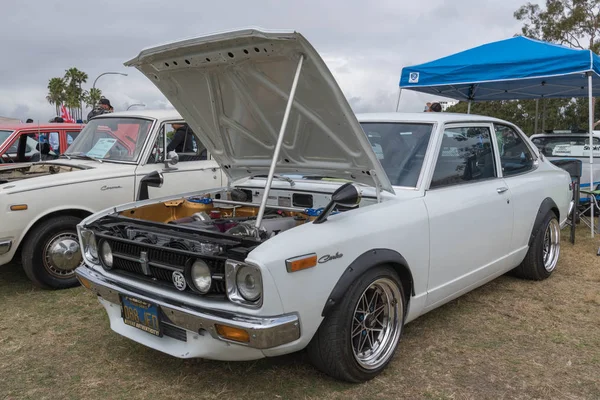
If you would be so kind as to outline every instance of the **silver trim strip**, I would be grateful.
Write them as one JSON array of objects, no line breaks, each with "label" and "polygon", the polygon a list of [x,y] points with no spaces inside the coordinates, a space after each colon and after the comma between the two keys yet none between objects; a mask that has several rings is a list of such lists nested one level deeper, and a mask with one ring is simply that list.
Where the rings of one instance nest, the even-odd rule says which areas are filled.
[{"label": "silver trim strip", "polygon": [[[80,283],[83,278],[89,285],[81,284],[93,293],[114,304],[121,304],[120,295],[131,296],[158,305],[168,320],[166,322],[187,330],[198,333],[203,330],[208,332],[215,339],[244,346],[260,349],[268,349],[294,341],[300,338],[300,329],[299,318],[297,314],[290,314],[268,317],[258,317],[219,310],[211,310],[199,308],[184,307],[169,303],[165,300],[152,297],[152,294],[138,293],[121,287],[105,278],[100,274],[80,265],[75,272]],[[250,339],[248,343],[233,341],[223,338],[217,333],[215,324],[221,324],[240,329],[246,330],[249,334]]]},{"label": "silver trim strip", "polygon": [[2,240],[4,241],[0,241],[0,255],[3,255],[9,252],[12,246],[12,240]]}]

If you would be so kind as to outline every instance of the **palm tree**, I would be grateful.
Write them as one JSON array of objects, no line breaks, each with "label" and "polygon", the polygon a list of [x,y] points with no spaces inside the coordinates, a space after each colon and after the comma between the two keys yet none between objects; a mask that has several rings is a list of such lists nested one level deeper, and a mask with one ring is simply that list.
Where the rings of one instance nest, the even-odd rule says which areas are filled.
[{"label": "palm tree", "polygon": [[56,77],[50,79],[48,85],[48,94],[46,98],[49,103],[55,106],[57,116],[60,112],[59,109],[60,105],[62,104],[66,97],[66,83],[64,79]]},{"label": "palm tree", "polygon": [[102,93],[100,89],[96,88],[93,88],[88,91],[84,92],[84,100],[87,106],[91,108],[94,108],[98,103],[102,96]]},{"label": "palm tree", "polygon": [[84,93],[82,89],[82,83],[87,82],[88,76],[85,72],[81,71],[74,67],[72,67],[65,71],[65,79],[68,83],[67,91],[68,93],[67,97],[68,106],[71,110],[71,114],[77,119],[82,119],[82,103],[84,99]]}]

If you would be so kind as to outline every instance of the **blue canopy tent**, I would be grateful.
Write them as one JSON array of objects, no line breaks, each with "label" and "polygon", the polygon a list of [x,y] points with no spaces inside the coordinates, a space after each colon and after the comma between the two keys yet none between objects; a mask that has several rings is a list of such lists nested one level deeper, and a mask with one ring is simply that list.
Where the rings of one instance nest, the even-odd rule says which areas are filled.
[{"label": "blue canopy tent", "polygon": [[[593,111],[592,98],[600,95],[600,57],[590,50],[578,50],[521,36],[511,38],[483,45],[419,65],[404,67],[401,71],[400,88],[396,110],[398,110],[401,93],[405,89],[451,98],[468,102],[468,112],[473,101],[585,97],[589,97],[589,122],[590,144],[593,144]],[[589,163],[593,165],[593,153],[590,149]],[[590,182],[594,182],[593,177],[593,168],[590,168]],[[594,234],[592,213],[592,235]]]}]

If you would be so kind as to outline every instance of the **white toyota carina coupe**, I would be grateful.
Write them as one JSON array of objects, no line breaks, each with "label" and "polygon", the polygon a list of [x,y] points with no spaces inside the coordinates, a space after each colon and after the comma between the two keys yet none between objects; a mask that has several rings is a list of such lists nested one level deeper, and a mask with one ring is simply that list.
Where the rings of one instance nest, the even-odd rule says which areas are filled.
[{"label": "white toyota carina coupe", "polygon": [[[480,116],[436,113],[355,115],[322,59],[300,33],[241,30],[192,39],[145,50],[127,65],[136,66],[160,89],[200,137],[231,182],[229,186],[117,206],[88,217],[77,226],[85,263],[75,271],[82,284],[96,294],[107,312],[112,330],[148,347],[176,356],[226,360],[248,360],[280,355],[306,349],[316,367],[337,378],[353,382],[367,381],[381,372],[393,357],[405,323],[511,270],[523,278],[541,280],[551,276],[559,257],[561,225],[566,221],[571,203],[570,176],[543,157],[519,128],[507,122]],[[170,177],[155,173],[145,178],[145,185],[159,186]]]}]

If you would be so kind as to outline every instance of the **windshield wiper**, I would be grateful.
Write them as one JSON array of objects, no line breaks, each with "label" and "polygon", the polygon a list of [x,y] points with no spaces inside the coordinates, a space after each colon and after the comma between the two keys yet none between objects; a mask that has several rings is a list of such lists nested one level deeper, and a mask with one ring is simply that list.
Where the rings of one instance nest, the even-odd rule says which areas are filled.
[{"label": "windshield wiper", "polygon": [[[273,175],[273,178],[280,179],[278,180],[283,180],[289,182],[291,186],[294,186],[295,184],[294,180],[291,178],[283,176],[277,175]],[[253,177],[256,178],[266,178],[269,176],[267,175],[257,175]]]},{"label": "windshield wiper", "polygon": [[66,153],[62,155],[64,155],[69,159],[73,158],[80,159],[84,159],[98,161],[96,162],[102,163],[103,161],[103,160],[84,154],[73,154],[67,155]]}]

